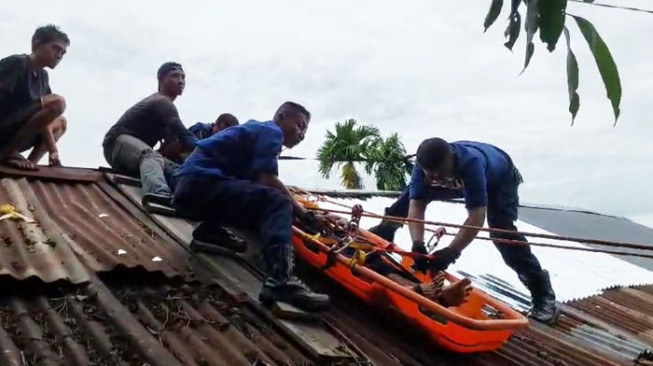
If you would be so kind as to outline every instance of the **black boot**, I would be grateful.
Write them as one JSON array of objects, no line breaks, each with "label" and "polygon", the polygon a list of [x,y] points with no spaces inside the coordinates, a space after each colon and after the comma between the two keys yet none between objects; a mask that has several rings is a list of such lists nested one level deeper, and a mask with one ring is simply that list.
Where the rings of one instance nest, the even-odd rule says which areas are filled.
[{"label": "black boot", "polygon": [[200,252],[216,252],[221,253],[226,249],[227,251],[244,252],[247,250],[247,244],[241,239],[237,237],[230,231],[218,225],[203,222],[192,232],[193,240],[190,246],[192,250]]},{"label": "black boot", "polygon": [[271,245],[264,249],[264,256],[267,263],[269,274],[259,294],[259,301],[266,306],[270,306],[276,301],[285,302],[307,311],[318,311],[323,310],[329,307],[330,303],[328,295],[313,292],[300,280],[293,276],[294,260],[294,256],[292,244],[288,243],[284,245]]},{"label": "black boot", "polygon": [[532,307],[528,313],[528,317],[545,324],[551,324],[555,323],[559,316],[559,311],[554,291],[551,284],[548,272],[549,271],[543,270],[541,272],[529,275],[528,277],[524,277],[520,276],[520,280],[524,283],[531,293],[532,299]]},{"label": "black boot", "polygon": [[387,221],[383,220],[380,224],[369,229],[368,231],[380,237],[389,242],[394,242],[395,233],[403,224],[391,221]]},{"label": "black boot", "polygon": [[265,305],[270,307],[276,301],[288,303],[304,310],[309,311],[318,311],[327,309],[331,303],[328,295],[316,293],[311,290],[301,281],[294,277],[292,277],[284,283],[278,283],[270,278],[265,282],[259,295],[259,301]]}]

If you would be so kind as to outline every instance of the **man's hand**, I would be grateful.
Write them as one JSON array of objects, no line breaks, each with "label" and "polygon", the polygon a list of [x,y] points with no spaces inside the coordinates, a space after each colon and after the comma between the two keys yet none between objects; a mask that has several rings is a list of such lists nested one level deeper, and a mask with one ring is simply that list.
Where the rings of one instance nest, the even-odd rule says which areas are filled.
[{"label": "man's hand", "polygon": [[429,265],[430,269],[433,273],[437,273],[445,270],[452,264],[460,257],[461,253],[450,247],[446,247],[433,253],[434,258],[430,261]]}]

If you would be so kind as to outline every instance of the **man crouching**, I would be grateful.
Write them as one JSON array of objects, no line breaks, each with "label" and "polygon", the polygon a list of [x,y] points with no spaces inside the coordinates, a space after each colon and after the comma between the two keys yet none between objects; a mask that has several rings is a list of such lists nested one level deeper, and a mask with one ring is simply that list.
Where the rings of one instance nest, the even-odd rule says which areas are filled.
[{"label": "man crouching", "polygon": [[264,253],[268,276],[259,295],[259,300],[267,306],[277,301],[286,302],[309,311],[321,310],[329,306],[329,296],[312,292],[308,287],[293,275],[292,223],[294,214],[304,220],[310,215],[300,204],[295,201],[287,188],[278,178],[278,157],[283,145],[290,149],[303,141],[311,116],[302,105],[287,101],[279,107],[272,121],[262,122],[251,120],[244,124],[227,129],[206,139],[198,141],[195,149],[178,171],[173,204],[178,213],[190,219],[203,222],[193,231],[193,242],[219,245],[221,225],[255,229],[263,241]]}]

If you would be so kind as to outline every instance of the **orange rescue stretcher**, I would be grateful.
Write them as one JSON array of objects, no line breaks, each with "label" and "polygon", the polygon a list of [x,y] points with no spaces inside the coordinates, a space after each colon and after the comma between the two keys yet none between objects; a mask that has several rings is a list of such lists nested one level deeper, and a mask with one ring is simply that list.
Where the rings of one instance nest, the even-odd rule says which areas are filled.
[{"label": "orange rescue stretcher", "polygon": [[[398,310],[403,317],[423,330],[433,342],[448,350],[461,353],[469,353],[489,351],[500,348],[516,330],[527,327],[529,322],[524,316],[508,306],[476,288],[472,290],[466,302],[456,307],[446,307],[421,295],[414,291],[365,266],[365,256],[372,251],[382,251],[386,253],[402,253],[406,255],[401,262],[395,260],[395,265],[403,267],[402,270],[409,271],[413,261],[407,253],[401,251],[396,246],[367,231],[356,228],[358,235],[347,243],[348,251],[344,251],[333,238],[311,235],[294,226],[293,244],[297,255],[312,266],[323,270],[326,275],[337,282],[359,298],[372,305],[388,307]],[[316,203],[298,195],[297,200],[308,208],[319,208]],[[445,278],[452,283],[457,283],[460,279],[447,273]],[[431,280],[428,275],[417,275],[416,279],[422,282],[427,282]]]}]

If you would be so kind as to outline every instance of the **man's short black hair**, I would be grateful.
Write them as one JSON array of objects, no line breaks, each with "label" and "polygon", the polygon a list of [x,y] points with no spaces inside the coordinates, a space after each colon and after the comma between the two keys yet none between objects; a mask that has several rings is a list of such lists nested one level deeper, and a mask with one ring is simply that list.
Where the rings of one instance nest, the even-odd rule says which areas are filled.
[{"label": "man's short black hair", "polygon": [[160,82],[162,78],[170,72],[178,69],[179,70],[183,72],[183,68],[182,68],[181,64],[180,64],[176,62],[164,62],[159,68],[157,72],[157,80]]},{"label": "man's short black hair", "polygon": [[57,41],[62,41],[68,46],[70,45],[70,41],[66,33],[62,32],[60,28],[52,24],[42,26],[37,28],[32,38],[32,51],[39,46],[52,42]]},{"label": "man's short black hair", "polygon": [[220,115],[219,115],[215,122],[216,125],[220,125],[227,126],[232,127],[230,126],[235,126],[239,125],[239,121],[238,120],[234,115],[228,113],[224,113]]},{"label": "man's short black hair", "polygon": [[311,113],[304,107],[301,105],[294,102],[288,101],[287,101],[280,106],[276,112],[274,118],[276,120],[278,115],[285,112],[290,111],[297,113],[299,113],[303,115],[310,121],[311,117]]},{"label": "man's short black hair", "polygon": [[436,170],[441,167],[443,163],[452,153],[450,146],[446,141],[440,138],[430,138],[425,140],[419,145],[416,156],[418,164],[424,169],[429,170]]}]

